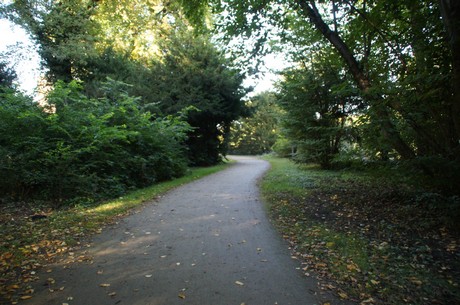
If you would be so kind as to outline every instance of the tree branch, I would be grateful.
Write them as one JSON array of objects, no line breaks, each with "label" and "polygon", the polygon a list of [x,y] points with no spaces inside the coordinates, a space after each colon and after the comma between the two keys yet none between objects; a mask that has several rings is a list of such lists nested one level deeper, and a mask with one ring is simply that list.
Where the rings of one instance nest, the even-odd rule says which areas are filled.
[{"label": "tree branch", "polygon": [[373,94],[369,94],[371,87],[371,83],[348,46],[339,35],[337,32],[332,31],[328,25],[324,21],[315,4],[315,0],[297,0],[296,2],[302,11],[322,34],[336,49],[346,63],[350,71],[358,86],[367,98],[371,99],[371,106],[375,115],[379,120],[380,130],[383,136],[404,159],[412,159],[415,155],[414,151],[404,142],[391,120],[390,113],[385,105]]},{"label": "tree branch", "polygon": [[300,7],[303,12],[328,41],[334,46],[346,63],[359,87],[363,92],[367,92],[370,87],[370,83],[368,79],[363,72],[360,66],[353,53],[342,39],[337,32],[332,31],[322,18],[316,6],[314,1],[297,0],[297,3]]},{"label": "tree branch", "polygon": [[404,58],[402,51],[399,45],[396,42],[396,45],[393,44],[388,37],[388,36],[392,36],[390,35],[379,28],[368,18],[366,13],[354,6],[350,1],[346,0],[343,1],[348,4],[352,10],[353,10],[358,13],[358,15],[364,19],[369,25],[373,27],[376,32],[381,38],[389,47],[402,63],[402,69],[404,73],[407,69],[407,63]]}]

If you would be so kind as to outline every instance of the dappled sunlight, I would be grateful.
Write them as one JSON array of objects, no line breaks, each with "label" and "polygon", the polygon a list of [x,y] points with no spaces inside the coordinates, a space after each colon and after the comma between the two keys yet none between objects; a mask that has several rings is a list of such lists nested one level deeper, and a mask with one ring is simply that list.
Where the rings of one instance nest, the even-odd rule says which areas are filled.
[{"label": "dappled sunlight", "polygon": [[104,204],[102,204],[94,208],[86,210],[89,212],[87,213],[96,213],[112,211],[116,210],[120,210],[126,206],[127,204],[127,202],[123,201],[115,201]]},{"label": "dappled sunlight", "polygon": [[[108,256],[119,255],[128,251],[138,249],[139,245],[145,244],[144,250],[151,246],[155,242],[159,239],[159,235],[151,235],[150,232],[146,232],[144,236],[128,235],[128,239],[120,241],[117,247],[112,246],[103,244],[98,245],[92,252],[95,256],[99,257]],[[145,251],[142,253],[146,253]]]},{"label": "dappled sunlight", "polygon": [[[262,173],[267,164],[257,164],[256,172],[248,166],[240,166],[238,171],[228,170],[225,175],[216,175],[182,187],[163,196],[160,201],[137,211],[94,237],[91,245],[75,252],[77,260],[59,263],[50,274],[44,274],[43,279],[51,278],[54,284],[51,289],[65,287],[63,291],[51,294],[47,290],[36,288],[42,299],[48,304],[63,303],[70,294],[75,304],[115,303],[144,304],[232,304],[270,304],[273,299],[284,300],[286,304],[300,304],[300,300],[313,304],[310,294],[305,289],[305,282],[299,279],[298,275],[283,270],[295,270],[296,263],[292,261],[285,245],[281,242],[265,217],[252,180]],[[118,201],[91,210],[105,211],[116,210]],[[237,181],[233,183],[222,183],[222,181]],[[310,287],[316,287],[314,282]]]}]

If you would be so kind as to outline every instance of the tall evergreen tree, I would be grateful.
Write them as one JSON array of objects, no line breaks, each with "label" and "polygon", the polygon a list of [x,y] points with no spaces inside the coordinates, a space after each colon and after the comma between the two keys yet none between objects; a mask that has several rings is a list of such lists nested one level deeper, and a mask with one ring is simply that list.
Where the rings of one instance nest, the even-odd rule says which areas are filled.
[{"label": "tall evergreen tree", "polygon": [[7,62],[1,61],[0,62],[0,87],[3,87],[12,88],[15,80],[17,79],[17,75],[15,71],[12,68],[8,66]]},{"label": "tall evergreen tree", "polygon": [[152,69],[157,79],[152,79],[152,88],[155,88],[159,108],[166,114],[177,113],[188,107],[195,108],[187,113],[188,122],[195,130],[189,134],[189,157],[193,165],[207,165],[214,164],[220,160],[220,155],[226,153],[228,136],[231,122],[244,113],[244,104],[241,98],[246,94],[246,90],[242,87],[243,76],[237,70],[230,68],[230,63],[213,45],[208,36],[196,36],[193,32],[180,30],[172,34],[162,47],[164,54],[162,60]]}]

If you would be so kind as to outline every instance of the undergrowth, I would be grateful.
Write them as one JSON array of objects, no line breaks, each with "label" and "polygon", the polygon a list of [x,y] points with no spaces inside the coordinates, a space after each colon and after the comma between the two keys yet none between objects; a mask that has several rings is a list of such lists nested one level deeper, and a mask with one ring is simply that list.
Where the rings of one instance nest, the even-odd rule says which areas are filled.
[{"label": "undergrowth", "polygon": [[459,280],[460,276],[460,245],[458,224],[459,198],[455,196],[446,196],[423,188],[400,173],[391,175],[376,171],[324,171],[313,165],[299,166],[285,159],[269,157],[272,167],[261,183],[262,193],[268,203],[270,213],[280,231],[290,242],[295,255],[302,259],[305,275],[315,274],[325,280],[324,288],[334,290],[341,298],[366,304],[452,304],[460,302]]}]

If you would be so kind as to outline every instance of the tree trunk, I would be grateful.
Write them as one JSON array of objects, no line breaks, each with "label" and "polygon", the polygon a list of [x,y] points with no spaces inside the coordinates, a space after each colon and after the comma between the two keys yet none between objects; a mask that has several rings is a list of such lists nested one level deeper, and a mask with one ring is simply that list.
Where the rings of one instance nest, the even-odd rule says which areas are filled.
[{"label": "tree trunk", "polygon": [[415,157],[415,153],[403,140],[397,131],[390,118],[390,114],[386,106],[382,103],[381,98],[369,93],[371,87],[371,83],[346,43],[342,39],[337,32],[331,30],[322,18],[315,4],[315,1],[297,0],[296,2],[300,7],[301,11],[314,25],[329,42],[333,45],[347,65],[353,77],[359,88],[367,99],[370,100],[370,105],[378,120],[382,134],[386,140],[390,143],[403,159],[411,159]]},{"label": "tree trunk", "polygon": [[452,109],[452,118],[456,137],[454,145],[459,151],[460,143],[460,1],[456,0],[440,0],[440,8],[442,19],[448,35],[452,59],[452,78],[453,86]]}]

